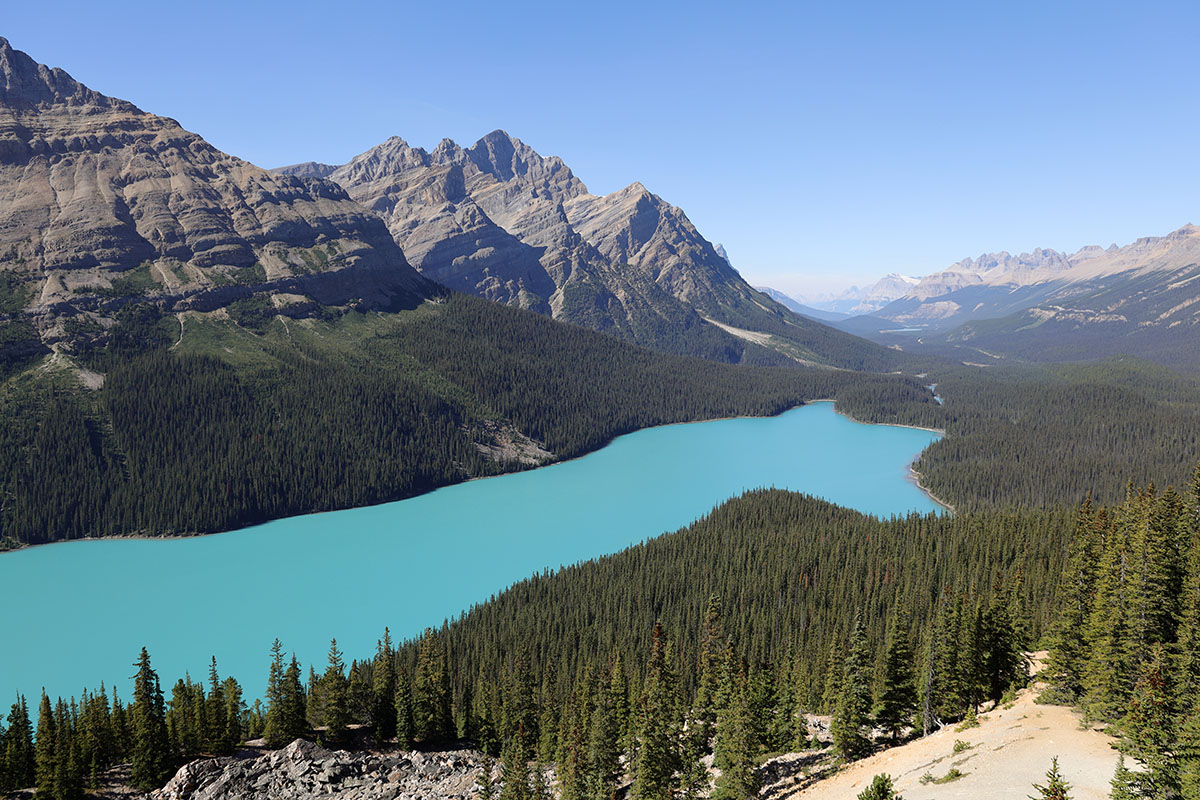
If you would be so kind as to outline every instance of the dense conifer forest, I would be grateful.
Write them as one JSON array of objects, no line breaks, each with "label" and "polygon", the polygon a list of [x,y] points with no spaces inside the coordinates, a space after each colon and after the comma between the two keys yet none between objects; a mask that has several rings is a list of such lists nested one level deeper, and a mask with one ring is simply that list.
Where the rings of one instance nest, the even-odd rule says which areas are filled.
[{"label": "dense conifer forest", "polygon": [[[618,554],[529,579],[444,626],[396,647],[385,632],[374,655],[348,662],[333,642],[327,664],[303,667],[278,643],[264,658],[264,701],[246,707],[243,687],[219,676],[215,659],[205,684],[181,678],[165,693],[142,653],[130,706],[100,687],[78,699],[29,703],[20,697],[6,721],[2,786],[19,787],[33,777],[50,797],[71,797],[116,761],[133,761],[135,782],[150,787],[174,766],[200,754],[228,752],[239,741],[263,735],[273,747],[307,735],[338,745],[356,725],[367,725],[375,741],[432,749],[466,738],[504,762],[506,797],[530,779],[529,762],[556,764],[566,798],[607,797],[620,771],[632,768],[637,798],[665,798],[706,781],[698,759],[713,750],[725,768],[725,797],[745,797],[760,755],[812,744],[802,712],[834,713],[833,748],[850,759],[877,747],[868,731],[881,724],[891,738],[957,719],[1025,679],[1021,651],[1040,635],[1055,606],[1055,585],[1073,522],[1072,513],[983,514],[954,518],[929,515],[882,521],[794,493],[763,489],[728,502],[694,525]],[[28,718],[40,715],[35,738]]]},{"label": "dense conifer forest", "polygon": [[[925,487],[960,510],[979,508],[1035,508],[1077,504],[1088,495],[1101,502],[1116,503],[1123,499],[1128,482],[1184,485],[1189,482],[1191,465],[1200,461],[1200,378],[1127,357],[1083,364],[977,368],[964,366],[933,368],[928,377],[945,401],[943,419],[937,426],[948,434],[924,452],[916,465]],[[839,399],[839,408],[850,408]]]},{"label": "dense conifer forest", "polygon": [[618,435],[656,424],[741,415],[771,415],[810,399],[833,397],[852,385],[858,397],[884,397],[907,414],[936,413],[932,398],[911,378],[798,367],[753,368],[651,352],[597,333],[459,294],[403,314],[348,314],[332,321],[262,318],[246,313],[241,322],[159,317],[152,306],[129,307],[101,348],[80,333],[76,363],[105,376],[102,390],[81,389],[74,371],[37,368],[11,377],[0,389],[0,538],[12,545],[125,533],[164,534],[223,530],[286,515],[390,501],[464,479],[523,467],[523,462],[489,460],[480,448],[515,430],[561,460],[595,449]]}]

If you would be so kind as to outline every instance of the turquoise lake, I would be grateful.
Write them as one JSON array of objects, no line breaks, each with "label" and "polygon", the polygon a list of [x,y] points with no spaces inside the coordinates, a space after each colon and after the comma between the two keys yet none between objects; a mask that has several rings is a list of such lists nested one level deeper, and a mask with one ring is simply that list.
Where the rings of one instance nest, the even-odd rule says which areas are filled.
[{"label": "turquoise lake", "polygon": [[251,700],[264,692],[270,646],[275,636],[305,664],[324,665],[331,636],[336,636],[347,660],[371,656],[386,624],[396,641],[437,625],[532,573],[609,553],[687,524],[744,490],[770,486],[802,491],[879,516],[941,509],[912,482],[908,464],[939,435],[928,430],[861,424],[835,413],[831,402],[803,406],[772,418],[745,418],[652,428],[622,437],[583,458],[535,470],[456,485],[415,498],[372,507],[290,518],[224,534],[169,540],[93,540],[42,546],[0,555],[0,643],[0,701],[5,712],[15,692],[24,692],[34,707],[42,686],[53,695],[75,695],[104,681],[129,699],[134,658],[145,644],[168,695],[177,676],[205,679],[210,656],[216,655],[221,675],[235,674]]}]

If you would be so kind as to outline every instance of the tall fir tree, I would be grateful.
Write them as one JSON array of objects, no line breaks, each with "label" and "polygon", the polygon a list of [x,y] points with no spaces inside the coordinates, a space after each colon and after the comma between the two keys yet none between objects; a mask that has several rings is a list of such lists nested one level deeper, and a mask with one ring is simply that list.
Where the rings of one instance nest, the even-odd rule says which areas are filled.
[{"label": "tall fir tree", "polygon": [[349,707],[348,684],[341,652],[337,646],[336,639],[332,639],[328,655],[328,663],[321,680],[324,705],[325,738],[330,743],[342,743],[345,739],[349,718]]},{"label": "tall fir tree", "polygon": [[915,684],[914,657],[908,638],[908,632],[901,626],[899,605],[893,607],[889,622],[883,665],[882,683],[874,711],[875,722],[886,734],[895,740],[917,710],[917,693]]},{"label": "tall fir tree", "polygon": [[759,785],[755,771],[758,748],[750,706],[750,684],[743,674],[736,679],[735,688],[730,704],[718,715],[714,763],[721,771],[712,793],[713,800],[745,800],[758,794]]},{"label": "tall fir tree", "polygon": [[396,688],[395,654],[390,636],[390,631],[385,627],[384,636],[377,644],[377,650],[373,667],[373,708],[372,719],[376,740],[382,743],[396,736],[396,706],[395,702]]},{"label": "tall fir tree", "polygon": [[675,787],[675,775],[679,765],[679,726],[675,678],[668,659],[668,647],[662,625],[656,622],[653,630],[650,656],[646,665],[638,707],[638,730],[633,770],[634,778],[631,794],[632,800],[671,800]]},{"label": "tall fir tree", "polygon": [[134,678],[134,701],[130,708],[132,742],[131,763],[131,784],[136,788],[148,790],[159,787],[172,766],[165,717],[165,705],[157,674],[152,668],[148,651],[143,647],[136,663],[137,671]]},{"label": "tall fir tree", "polygon": [[843,671],[840,696],[830,725],[836,751],[841,758],[849,761],[863,757],[871,750],[871,742],[866,732],[870,723],[871,681],[869,657],[863,621],[860,614],[855,618]]}]

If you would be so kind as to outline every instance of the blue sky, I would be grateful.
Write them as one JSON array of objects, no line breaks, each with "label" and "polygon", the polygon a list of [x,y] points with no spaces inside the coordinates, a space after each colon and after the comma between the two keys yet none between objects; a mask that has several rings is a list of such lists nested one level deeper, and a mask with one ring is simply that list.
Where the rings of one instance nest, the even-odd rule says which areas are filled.
[{"label": "blue sky", "polygon": [[338,164],[393,134],[429,148],[446,136],[465,144],[501,127],[545,154],[560,154],[594,193],[610,192],[637,180],[686,211],[707,238],[724,243],[746,278],[797,293],[863,283],[890,271],[924,274],[986,251],[1122,243],[1200,221],[1198,3],[776,3],[534,2],[450,3],[358,2],[66,3],[45,1],[6,6],[0,33],[39,61],[64,68],[91,87],[178,120],[225,150],[267,167],[313,159]]}]

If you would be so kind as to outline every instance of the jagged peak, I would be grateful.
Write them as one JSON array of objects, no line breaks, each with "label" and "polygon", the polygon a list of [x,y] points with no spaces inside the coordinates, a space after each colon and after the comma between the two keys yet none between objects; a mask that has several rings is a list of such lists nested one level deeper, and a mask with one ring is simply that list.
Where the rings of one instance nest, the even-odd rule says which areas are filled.
[{"label": "jagged peak", "polygon": [[13,48],[6,38],[0,37],[0,104],[16,108],[33,108],[52,104],[85,105],[120,108],[139,113],[139,109],[131,103],[107,97],[77,81],[61,68],[52,68],[39,63],[22,51]]}]

